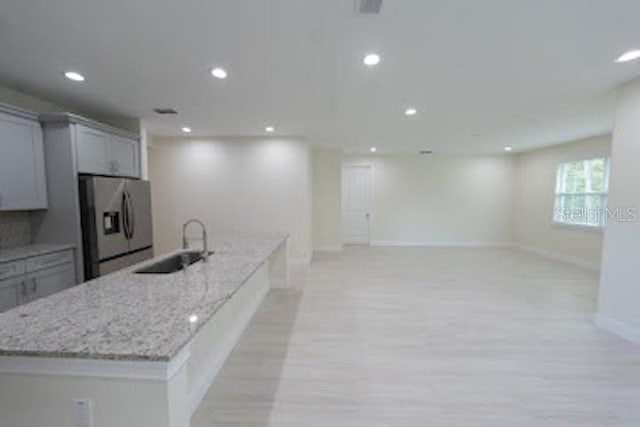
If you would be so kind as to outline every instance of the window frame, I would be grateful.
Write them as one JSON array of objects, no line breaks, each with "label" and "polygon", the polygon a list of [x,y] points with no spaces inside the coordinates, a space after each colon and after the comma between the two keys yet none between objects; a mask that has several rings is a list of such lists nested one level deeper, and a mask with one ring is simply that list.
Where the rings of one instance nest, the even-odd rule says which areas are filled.
[{"label": "window frame", "polygon": [[[607,155],[602,157],[596,157],[577,160],[565,161],[559,164],[556,169],[556,183],[554,195],[552,218],[552,225],[575,228],[579,228],[602,231],[606,225],[606,210],[608,205],[609,182],[610,170],[610,160]],[[563,187],[565,176],[564,169],[568,164],[581,163],[600,159],[604,160],[604,192],[587,192],[573,193],[559,192]],[[587,197],[600,196],[600,202],[605,212],[600,215],[598,224],[579,223],[559,220],[557,215],[560,199],[567,196],[580,196]]]}]

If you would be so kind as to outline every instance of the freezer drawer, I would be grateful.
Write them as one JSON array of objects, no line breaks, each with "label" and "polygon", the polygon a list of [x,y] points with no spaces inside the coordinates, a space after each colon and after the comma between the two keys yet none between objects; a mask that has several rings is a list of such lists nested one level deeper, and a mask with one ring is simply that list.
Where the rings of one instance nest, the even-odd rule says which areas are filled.
[{"label": "freezer drawer", "polygon": [[105,262],[101,262],[98,267],[99,273],[100,276],[108,274],[122,269],[146,260],[153,257],[153,249],[149,248],[141,251],[136,252],[114,259]]}]

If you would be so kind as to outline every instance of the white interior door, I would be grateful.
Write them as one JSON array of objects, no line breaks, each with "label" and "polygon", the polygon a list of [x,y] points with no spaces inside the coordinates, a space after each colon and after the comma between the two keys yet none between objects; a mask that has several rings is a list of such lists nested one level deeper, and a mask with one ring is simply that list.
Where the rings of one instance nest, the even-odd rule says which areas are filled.
[{"label": "white interior door", "polygon": [[372,167],[369,165],[345,165],[343,170],[342,189],[342,204],[343,208],[342,221],[343,243],[350,244],[369,244],[369,227],[372,196]]}]

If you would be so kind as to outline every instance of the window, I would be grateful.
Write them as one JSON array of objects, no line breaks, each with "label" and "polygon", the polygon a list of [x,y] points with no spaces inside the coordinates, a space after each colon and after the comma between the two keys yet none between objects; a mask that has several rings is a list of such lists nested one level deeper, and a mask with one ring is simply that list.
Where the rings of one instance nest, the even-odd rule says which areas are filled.
[{"label": "window", "polygon": [[558,168],[554,215],[554,222],[564,224],[592,227],[604,227],[607,214],[607,199],[609,168],[609,161],[605,158],[592,159],[561,164]]}]

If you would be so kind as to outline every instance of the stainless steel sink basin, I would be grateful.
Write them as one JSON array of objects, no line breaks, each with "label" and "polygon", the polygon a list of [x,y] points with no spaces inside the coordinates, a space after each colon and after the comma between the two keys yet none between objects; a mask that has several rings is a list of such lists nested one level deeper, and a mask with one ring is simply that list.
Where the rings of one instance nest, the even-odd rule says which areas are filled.
[{"label": "stainless steel sink basin", "polygon": [[[136,274],[170,274],[181,270],[203,259],[203,254],[199,251],[186,251],[188,252],[183,252],[143,268],[135,271]],[[209,252],[210,256],[214,252]]]}]

